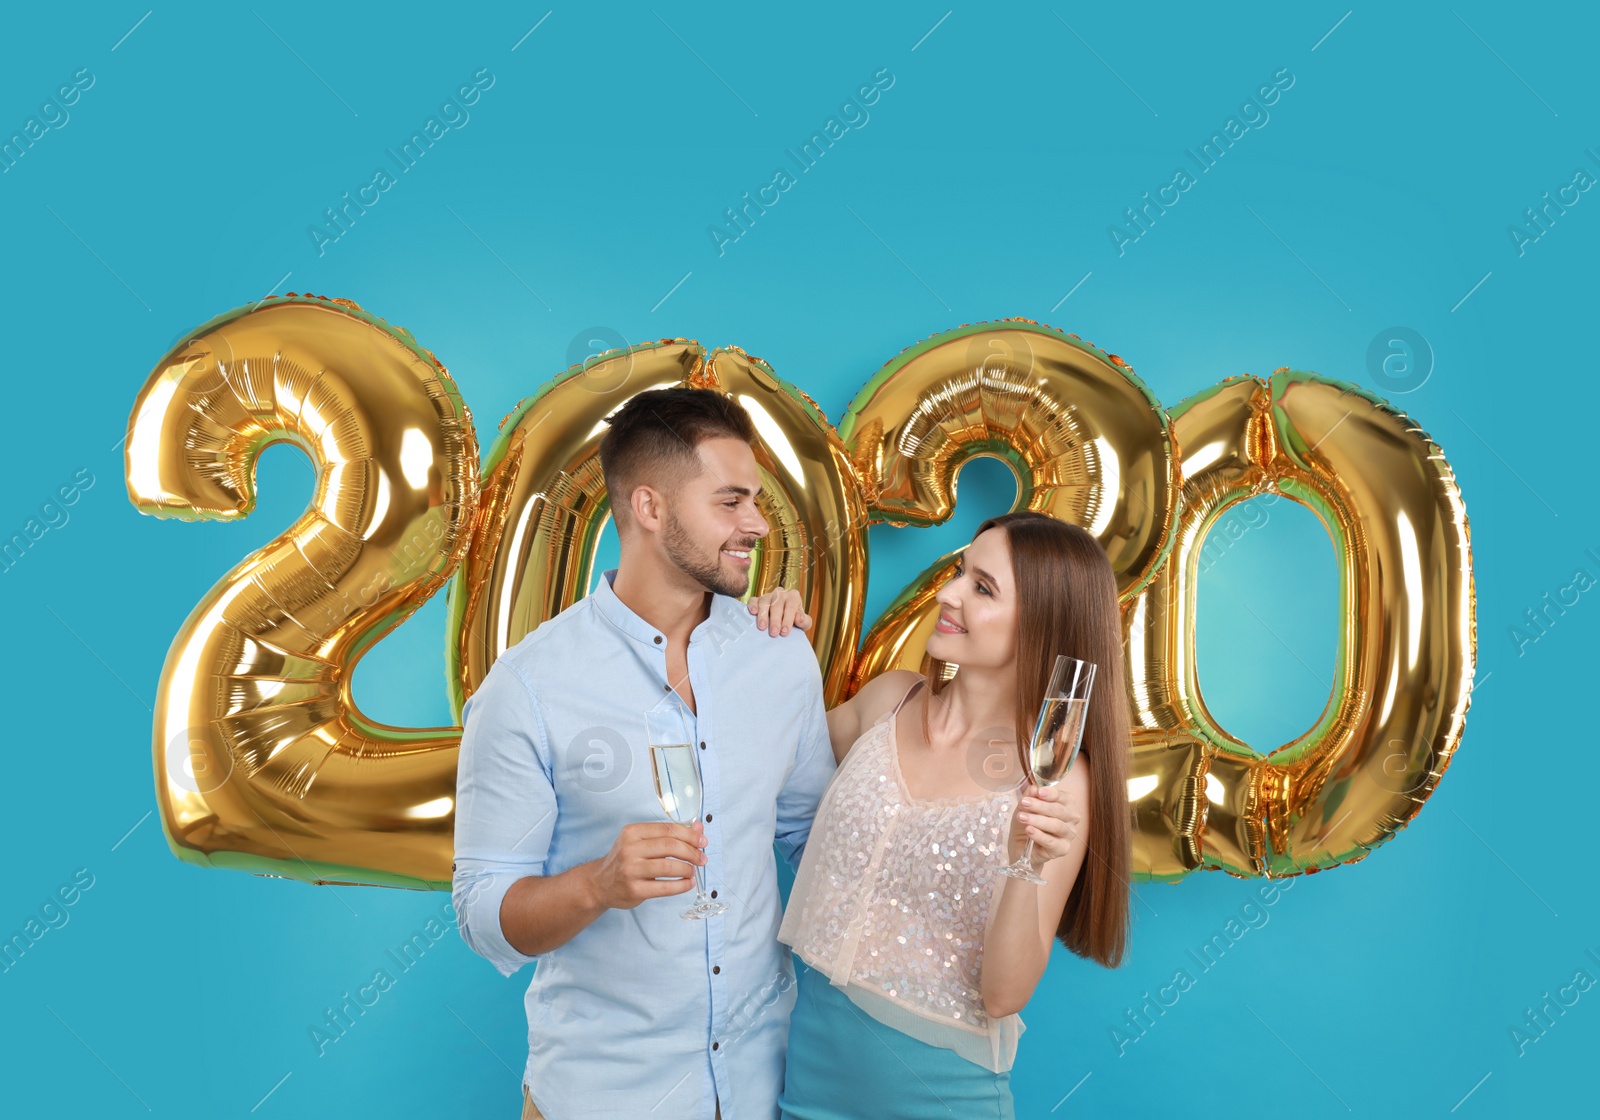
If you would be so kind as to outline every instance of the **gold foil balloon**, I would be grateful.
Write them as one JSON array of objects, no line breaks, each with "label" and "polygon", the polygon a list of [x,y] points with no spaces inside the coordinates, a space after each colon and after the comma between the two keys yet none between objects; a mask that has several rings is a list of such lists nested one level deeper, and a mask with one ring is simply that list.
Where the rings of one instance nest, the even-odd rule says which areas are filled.
[{"label": "gold foil balloon", "polygon": [[[503,420],[479,486],[473,424],[446,371],[409,336],[341,300],[287,296],[220,316],[163,359],[136,400],[125,451],[129,495],[141,511],[169,517],[232,519],[252,510],[255,459],[273,441],[297,442],[319,471],[314,504],[285,534],[243,561],[199,603],[175,639],[163,671],[154,731],[158,805],[172,849],[188,861],[316,881],[448,888],[459,728],[401,729],[376,724],[355,709],[348,684],[356,660],[458,571],[448,604],[447,679],[456,714],[501,652],[586,593],[609,508],[597,454],[607,416],[641,390],[677,385],[719,389],[746,406],[757,426],[762,509],[772,528],[753,558],[751,594],[782,586],[801,589],[831,705],[886,668],[919,667],[955,553],[940,558],[903,589],[857,650],[867,576],[866,525],[928,526],[952,515],[959,466],[978,454],[1007,461],[1020,481],[1017,504],[1085,526],[1102,542],[1119,580],[1135,747],[1129,785],[1137,875],[1167,881],[1204,867],[1247,877],[1292,875],[1358,860],[1405,825],[1436,786],[1461,738],[1475,656],[1474,600],[1465,508],[1444,454],[1412,421],[1357,387],[1299,372],[1229,379],[1166,413],[1120,358],[1027,319],[964,326],[909,348],[866,383],[836,432],[811,398],[744,351],[672,338],[602,355],[551,380]],[[1332,694],[1320,720],[1295,741],[1261,753],[1216,726],[1199,691],[1194,636],[1196,567],[1207,530],[1231,504],[1272,490],[1312,508],[1330,530],[1339,559],[1343,626]]]},{"label": "gold foil balloon", "polygon": [[[1125,362],[1071,336],[1028,320],[1007,320],[946,331],[902,352],[869,381],[846,411],[839,429],[866,485],[869,517],[898,526],[941,524],[951,516],[956,501],[956,472],[971,458],[988,455],[1009,464],[1019,483],[1015,508],[1039,511],[1089,529],[1107,551],[1124,597],[1150,580],[1171,544],[1171,526],[1177,503],[1177,477],[1166,413]],[[923,668],[923,648],[939,613],[933,595],[950,577],[957,554],[951,553],[928,568],[895,600],[869,634],[856,663],[852,688],[890,667]]]},{"label": "gold foil balloon", "polygon": [[825,696],[831,705],[843,700],[861,631],[867,573],[865,527],[867,514],[860,483],[844,443],[815,402],[796,387],[779,379],[765,363],[737,348],[715,350],[709,362],[709,381],[747,408],[760,435],[757,457],[761,469],[765,515],[772,529],[757,548],[751,595],[786,586],[802,591],[804,609],[815,619],[810,637],[821,664]]},{"label": "gold foil balloon", "polygon": [[[1123,611],[1136,747],[1129,785],[1136,821],[1134,866],[1145,878],[1174,879],[1197,867],[1220,868],[1236,875],[1289,875],[1359,860],[1409,822],[1441,777],[1462,735],[1475,654],[1474,600],[1467,521],[1459,489],[1441,450],[1410,419],[1353,385],[1285,369],[1265,383],[1253,377],[1230,379],[1178,406],[1172,422],[1186,476],[1172,559]],[[1338,560],[1342,624],[1331,694],[1323,714],[1305,734],[1263,755],[1221,730],[1205,707],[1198,684],[1194,636],[1196,573],[1206,530],[1231,504],[1274,490],[1315,510],[1333,539]]]},{"label": "gold foil balloon", "polygon": [[817,622],[812,637],[823,662],[825,681],[841,688],[860,632],[866,544],[852,528],[864,520],[858,486],[841,442],[815,403],[762,362],[733,347],[706,354],[699,344],[678,338],[601,355],[560,375],[508,416],[490,454],[483,485],[482,508],[470,552],[451,593],[452,700],[457,712],[499,655],[543,622],[584,596],[593,577],[595,548],[610,511],[598,455],[607,417],[638,392],[677,385],[714,389],[729,394],[749,411],[761,438],[755,451],[763,489],[758,503],[771,528],[752,554],[751,594],[783,586],[801,589]]},{"label": "gold foil balloon", "polygon": [[256,462],[266,445],[291,441],[310,456],[318,473],[313,503],[287,531],[243,560],[200,600],[172,643],[161,677],[154,720],[156,798],[169,845],[185,861],[316,881],[354,881],[413,887],[448,887],[451,871],[457,729],[395,729],[363,716],[350,695],[351,674],[362,653],[402,622],[444,582],[459,561],[477,500],[477,446],[469,413],[445,369],[407,333],[363,312],[354,303],[290,295],[228,313],[206,324],[159,362],[136,400],[124,447],[128,496],[141,511],[169,518],[232,520],[252,512]]}]

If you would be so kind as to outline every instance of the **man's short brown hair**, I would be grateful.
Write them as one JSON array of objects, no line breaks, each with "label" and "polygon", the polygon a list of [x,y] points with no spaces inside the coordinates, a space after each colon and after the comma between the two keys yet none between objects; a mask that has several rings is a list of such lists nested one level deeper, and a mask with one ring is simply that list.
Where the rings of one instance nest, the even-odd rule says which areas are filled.
[{"label": "man's short brown hair", "polygon": [[606,419],[608,430],[600,442],[599,455],[614,523],[631,515],[631,494],[638,485],[647,484],[669,493],[698,472],[700,464],[695,448],[707,438],[732,437],[753,445],[757,438],[756,429],[747,411],[729,395],[717,390],[674,387],[639,392]]}]

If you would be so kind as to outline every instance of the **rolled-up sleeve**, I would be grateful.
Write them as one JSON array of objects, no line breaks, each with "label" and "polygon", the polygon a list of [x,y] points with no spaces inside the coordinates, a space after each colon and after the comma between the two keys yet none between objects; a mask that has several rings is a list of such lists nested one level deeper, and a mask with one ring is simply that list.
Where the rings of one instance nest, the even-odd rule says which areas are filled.
[{"label": "rolled-up sleeve", "polygon": [[452,899],[463,941],[507,977],[536,957],[519,952],[506,940],[500,920],[500,908],[510,886],[520,878],[544,874],[556,817],[556,797],[551,780],[550,757],[534,690],[514,666],[502,658],[496,661],[478,689],[465,701],[456,794]]},{"label": "rolled-up sleeve", "polygon": [[802,691],[804,712],[801,722],[802,736],[796,751],[795,761],[780,791],[777,804],[775,841],[779,852],[792,867],[798,868],[821,796],[836,768],[827,723],[820,668],[812,655],[807,652],[810,671]]}]

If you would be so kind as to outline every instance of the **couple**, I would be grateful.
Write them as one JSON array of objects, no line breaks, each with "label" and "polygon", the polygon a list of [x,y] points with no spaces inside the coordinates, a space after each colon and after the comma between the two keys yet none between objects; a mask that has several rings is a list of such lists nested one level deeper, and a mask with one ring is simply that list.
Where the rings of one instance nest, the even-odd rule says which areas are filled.
[{"label": "couple", "polygon": [[[529,1047],[522,1117],[550,1120],[843,1120],[847,1118],[1012,1117],[1009,1077],[1024,1008],[1046,967],[1053,940],[1109,968],[1120,964],[1128,935],[1130,824],[1125,788],[1128,741],[1115,580],[1103,551],[1085,531],[1036,513],[1015,513],[985,521],[938,597],[942,616],[927,644],[931,672],[886,671],[829,712],[797,592],[779,591],[747,603],[751,548],[766,535],[751,417],[733,398],[712,389],[667,388],[640,392],[610,416],[599,454],[622,557],[594,591],[504,651],[465,705],[458,776],[453,897],[463,940],[506,975],[537,960],[525,1001]],[[1077,763],[1058,787],[1028,787],[1014,745],[1028,737],[1056,653],[1097,662],[1100,676]],[[700,765],[704,807],[692,827],[668,823],[654,791],[644,713],[666,702],[683,707]],[[701,920],[682,920],[697,868],[726,912]],[[996,874],[1031,839],[1043,886]],[[798,870],[786,912],[781,905],[773,845]]]}]

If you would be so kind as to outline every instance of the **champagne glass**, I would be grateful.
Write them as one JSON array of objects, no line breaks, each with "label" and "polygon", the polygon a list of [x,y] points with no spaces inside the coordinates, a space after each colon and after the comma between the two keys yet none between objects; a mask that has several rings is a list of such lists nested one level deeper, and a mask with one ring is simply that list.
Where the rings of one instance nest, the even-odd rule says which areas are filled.
[{"label": "champagne glass", "polygon": [[[1095,664],[1062,654],[1057,656],[1028,748],[1021,752],[1023,766],[1030,782],[1039,786],[1054,786],[1064,779],[1078,753],[1085,724],[1096,668]],[[1002,874],[1039,884],[1047,882],[1031,868],[1035,841],[1030,837],[1023,852],[1016,862],[996,868]]]},{"label": "champagne glass", "polygon": [[[684,711],[677,701],[664,701],[646,713],[647,734],[655,786],[658,798],[669,820],[680,825],[691,825],[700,817],[702,810],[702,784],[697,755]],[[708,898],[704,883],[704,868],[696,863],[694,869],[697,892],[695,903],[680,915],[686,919],[702,919],[729,910],[727,903]]]}]

